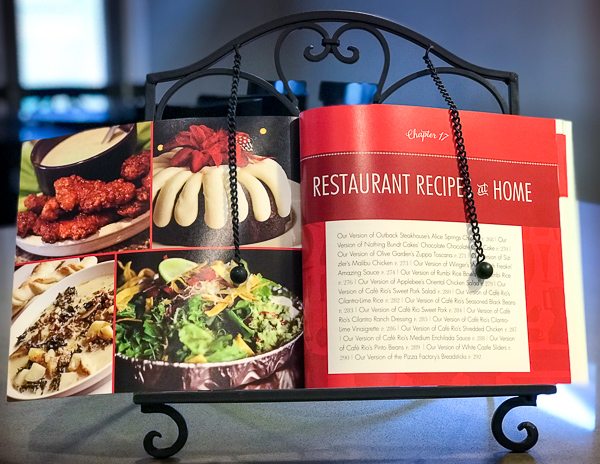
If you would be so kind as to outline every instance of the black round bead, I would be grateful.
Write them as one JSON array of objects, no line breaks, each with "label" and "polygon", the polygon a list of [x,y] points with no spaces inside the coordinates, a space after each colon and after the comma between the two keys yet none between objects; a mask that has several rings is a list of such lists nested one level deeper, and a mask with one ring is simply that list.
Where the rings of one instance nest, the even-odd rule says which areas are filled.
[{"label": "black round bead", "polygon": [[241,283],[245,282],[248,276],[248,272],[244,266],[240,264],[239,264],[230,270],[230,277],[233,282],[237,284],[241,284]]},{"label": "black round bead", "polygon": [[475,272],[478,278],[483,279],[489,279],[493,274],[493,269],[492,265],[485,261],[482,261],[477,264],[475,268]]}]

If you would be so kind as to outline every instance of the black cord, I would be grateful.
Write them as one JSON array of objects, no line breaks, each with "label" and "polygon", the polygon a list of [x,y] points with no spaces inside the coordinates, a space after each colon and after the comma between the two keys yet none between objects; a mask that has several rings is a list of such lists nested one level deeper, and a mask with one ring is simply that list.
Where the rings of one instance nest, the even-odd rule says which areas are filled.
[{"label": "black cord", "polygon": [[432,78],[441,95],[444,99],[449,108],[459,171],[463,181],[464,201],[466,217],[470,224],[473,243],[475,248],[476,260],[475,273],[479,278],[486,279],[490,277],[493,273],[493,267],[489,263],[485,261],[485,256],[482,244],[478,219],[470,176],[466,151],[459,112],[457,107],[444,85],[429,57],[429,53],[433,46],[430,46],[423,57]]},{"label": "black cord", "polygon": [[237,185],[237,162],[236,151],[237,145],[236,138],[237,134],[236,119],[236,115],[241,67],[241,56],[239,52],[239,45],[234,45],[234,59],[231,91],[228,106],[227,116],[228,138],[228,159],[231,213],[231,220],[234,250],[234,260],[237,265],[231,269],[230,276],[233,282],[239,284],[243,283],[247,278],[248,272],[241,262],[239,226],[238,192]]}]

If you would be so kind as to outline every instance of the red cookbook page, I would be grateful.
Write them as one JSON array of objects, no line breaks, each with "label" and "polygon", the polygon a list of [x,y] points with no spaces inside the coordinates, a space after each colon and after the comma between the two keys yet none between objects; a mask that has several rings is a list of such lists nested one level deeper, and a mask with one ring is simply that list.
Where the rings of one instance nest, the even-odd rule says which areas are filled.
[{"label": "red cookbook page", "polygon": [[564,286],[559,199],[568,195],[564,137],[557,136],[556,120],[461,111],[470,171],[485,254],[495,274],[484,282],[473,275],[473,258],[463,204],[463,183],[458,171],[448,112],[442,109],[385,105],[322,107],[301,114],[301,188],[303,211],[303,263],[305,318],[305,370],[307,387],[415,386],[434,385],[497,385],[571,382],[571,374]]}]

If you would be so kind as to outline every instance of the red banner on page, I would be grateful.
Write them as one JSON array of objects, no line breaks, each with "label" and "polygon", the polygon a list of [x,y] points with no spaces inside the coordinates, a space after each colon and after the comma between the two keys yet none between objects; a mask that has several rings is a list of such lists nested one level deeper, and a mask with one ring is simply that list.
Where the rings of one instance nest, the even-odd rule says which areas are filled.
[{"label": "red banner on page", "polygon": [[[464,185],[458,170],[455,157],[442,155],[430,155],[401,152],[348,152],[303,157],[301,167],[303,210],[303,222],[307,223],[345,219],[412,219],[454,221],[464,221],[465,216],[463,203]],[[539,227],[559,227],[557,169],[556,165],[521,163],[512,161],[498,162],[471,158],[469,162],[471,182],[481,221],[486,223],[523,225]]]},{"label": "red banner on page", "polygon": [[[301,157],[324,153],[354,151],[398,151],[455,155],[455,151],[448,110],[443,109],[388,105],[355,105],[351,106],[335,106],[312,109],[301,114]],[[497,160],[524,161],[535,163],[558,163],[555,139],[555,120],[508,115],[460,111],[466,148],[469,155]]]}]

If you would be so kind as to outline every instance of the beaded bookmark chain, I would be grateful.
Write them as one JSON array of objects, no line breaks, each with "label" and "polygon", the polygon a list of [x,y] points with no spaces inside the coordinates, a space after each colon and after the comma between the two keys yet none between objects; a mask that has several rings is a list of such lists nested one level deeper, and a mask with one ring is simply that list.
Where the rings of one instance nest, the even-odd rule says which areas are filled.
[{"label": "beaded bookmark chain", "polygon": [[493,273],[493,267],[485,259],[481,238],[475,203],[468,166],[467,155],[462,130],[462,126],[458,109],[439,76],[429,56],[429,52],[434,47],[430,46],[423,57],[432,78],[440,93],[449,107],[450,115],[459,170],[461,176],[463,181],[464,191],[464,202],[467,219],[471,227],[472,238],[477,258],[476,259],[475,273],[479,279],[487,279],[491,277]]},{"label": "beaded bookmark chain", "polygon": [[231,218],[234,249],[234,259],[236,266],[231,269],[230,274],[232,282],[239,284],[245,282],[248,276],[248,271],[241,262],[239,227],[238,194],[237,187],[236,128],[236,112],[237,106],[241,64],[241,56],[239,52],[239,48],[236,44],[234,48],[234,58],[232,82],[227,114],[228,136],[228,161],[230,192]]}]

